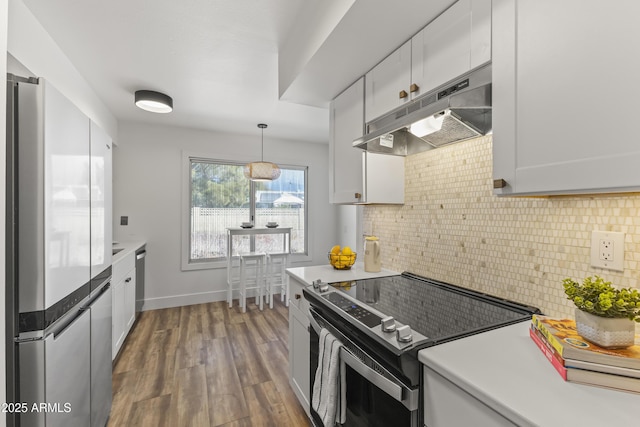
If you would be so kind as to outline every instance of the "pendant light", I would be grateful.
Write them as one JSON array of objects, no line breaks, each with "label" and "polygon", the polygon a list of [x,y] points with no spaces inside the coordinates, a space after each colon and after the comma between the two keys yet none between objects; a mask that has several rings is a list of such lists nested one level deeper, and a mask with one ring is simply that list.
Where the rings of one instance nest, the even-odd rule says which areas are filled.
[{"label": "pendant light", "polygon": [[281,173],[280,167],[273,163],[264,161],[264,129],[268,127],[265,123],[256,125],[262,130],[262,144],[261,161],[248,163],[244,167],[244,176],[253,181],[270,181],[277,180]]},{"label": "pendant light", "polygon": [[165,94],[159,92],[147,90],[139,90],[135,92],[135,105],[144,110],[156,113],[168,113],[172,111],[173,107],[173,101],[171,97]]}]

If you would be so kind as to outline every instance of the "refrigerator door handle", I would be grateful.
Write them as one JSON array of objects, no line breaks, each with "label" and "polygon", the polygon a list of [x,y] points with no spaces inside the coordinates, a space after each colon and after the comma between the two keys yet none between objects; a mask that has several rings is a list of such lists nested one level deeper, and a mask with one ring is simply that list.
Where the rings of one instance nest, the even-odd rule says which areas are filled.
[{"label": "refrigerator door handle", "polygon": [[73,310],[68,317],[63,317],[54,328],[51,329],[49,333],[45,335],[45,340],[52,335],[54,339],[56,339],[71,327],[89,308],[83,308],[85,307],[77,309],[74,313]]}]

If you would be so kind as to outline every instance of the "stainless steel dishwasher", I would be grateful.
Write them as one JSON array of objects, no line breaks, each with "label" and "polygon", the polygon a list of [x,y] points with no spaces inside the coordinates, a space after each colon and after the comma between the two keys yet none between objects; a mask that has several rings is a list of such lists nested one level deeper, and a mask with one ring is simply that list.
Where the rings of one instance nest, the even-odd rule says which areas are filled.
[{"label": "stainless steel dishwasher", "polygon": [[146,245],[144,245],[137,250],[136,251],[136,262],[135,266],[136,270],[136,305],[135,303],[136,318],[140,314],[144,302],[145,274],[145,265],[146,249]]}]

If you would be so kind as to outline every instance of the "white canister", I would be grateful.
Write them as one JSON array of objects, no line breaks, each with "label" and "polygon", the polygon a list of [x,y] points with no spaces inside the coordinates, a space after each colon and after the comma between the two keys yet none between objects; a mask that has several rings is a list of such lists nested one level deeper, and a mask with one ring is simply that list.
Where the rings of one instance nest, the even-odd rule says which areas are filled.
[{"label": "white canister", "polygon": [[365,272],[381,272],[381,266],[380,243],[378,237],[374,236],[368,236],[365,238],[364,247],[365,254],[364,257],[364,268]]}]

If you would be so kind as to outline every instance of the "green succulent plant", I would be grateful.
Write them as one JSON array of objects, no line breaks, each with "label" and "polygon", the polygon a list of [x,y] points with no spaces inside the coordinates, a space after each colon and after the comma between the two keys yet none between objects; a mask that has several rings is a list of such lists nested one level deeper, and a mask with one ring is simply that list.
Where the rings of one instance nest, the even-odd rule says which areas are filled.
[{"label": "green succulent plant", "polygon": [[563,287],[568,299],[572,301],[581,310],[598,316],[610,318],[628,318],[640,323],[640,293],[638,289],[630,288],[617,289],[608,282],[596,275],[597,276],[585,278],[582,285],[570,278],[563,279]]}]

